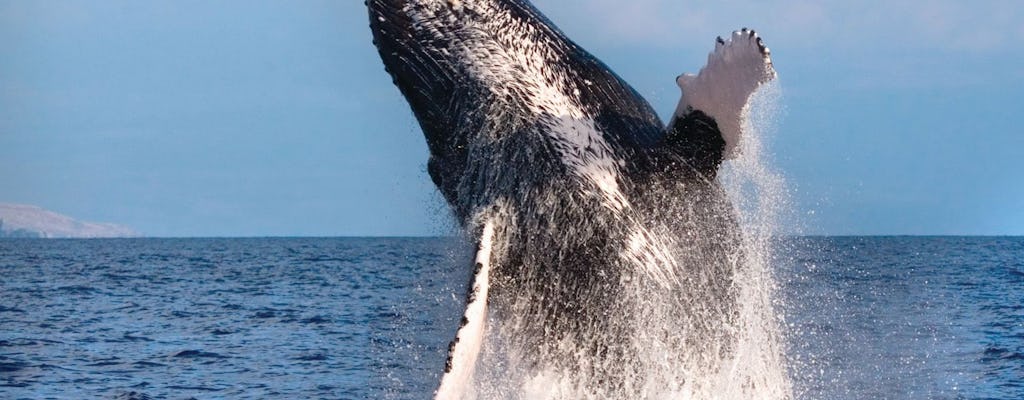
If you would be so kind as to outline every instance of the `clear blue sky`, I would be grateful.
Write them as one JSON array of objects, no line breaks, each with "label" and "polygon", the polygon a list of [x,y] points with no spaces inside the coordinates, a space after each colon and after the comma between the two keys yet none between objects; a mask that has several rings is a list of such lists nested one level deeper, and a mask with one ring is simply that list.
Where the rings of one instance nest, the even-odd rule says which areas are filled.
[{"label": "clear blue sky", "polygon": [[[410,110],[385,73],[373,48],[362,1],[0,1],[0,202],[32,204],[86,220],[123,223],[151,236],[416,235],[443,233],[449,228],[443,205],[424,169],[428,151]],[[1024,130],[1020,122],[1024,105],[1024,2],[938,0],[921,9],[918,1],[807,1],[538,0],[534,3],[569,35],[616,70],[667,118],[679,96],[673,77],[700,68],[716,36],[746,25],[758,29],[770,47],[782,81],[784,116],[769,141],[777,169],[786,177],[805,234],[1024,234]]]}]

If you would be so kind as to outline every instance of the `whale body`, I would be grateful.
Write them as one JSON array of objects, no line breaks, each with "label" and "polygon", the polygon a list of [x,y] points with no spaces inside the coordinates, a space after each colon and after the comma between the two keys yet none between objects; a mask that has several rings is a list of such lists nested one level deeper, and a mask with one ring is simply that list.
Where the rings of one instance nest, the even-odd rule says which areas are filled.
[{"label": "whale body", "polygon": [[[735,275],[741,267],[740,235],[732,205],[716,178],[721,162],[737,154],[743,110],[755,88],[775,77],[768,50],[755,32],[744,29],[718,40],[700,74],[677,77],[683,95],[668,125],[663,124],[647,101],[605,65],[569,39],[528,2],[520,0],[368,0],[370,27],[385,68],[411,107],[429,146],[428,172],[464,230],[479,243],[465,314],[450,350],[436,398],[515,397],[545,377],[574,389],[566,397],[640,398],[657,388],[685,385],[694,369],[718,369],[722,355],[734,351],[737,323]],[[485,385],[488,376],[507,382],[502,385]]]}]

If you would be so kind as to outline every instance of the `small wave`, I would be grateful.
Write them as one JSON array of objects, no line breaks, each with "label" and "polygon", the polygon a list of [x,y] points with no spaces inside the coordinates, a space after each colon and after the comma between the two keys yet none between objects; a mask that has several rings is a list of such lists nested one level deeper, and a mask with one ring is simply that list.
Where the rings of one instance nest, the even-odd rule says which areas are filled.
[{"label": "small wave", "polygon": [[92,344],[101,342],[101,339],[93,336],[88,336],[90,337],[86,337],[76,340],[76,343]]},{"label": "small wave", "polygon": [[167,365],[165,364],[147,361],[138,361],[134,363],[131,364],[137,368],[147,368],[160,367],[164,367]]},{"label": "small wave", "polygon": [[119,394],[114,397],[115,400],[150,400],[153,398],[146,393],[133,391],[125,392]]},{"label": "small wave", "polygon": [[182,386],[175,385],[167,387],[170,389],[177,390],[193,390],[198,391],[215,392],[223,390],[223,388],[217,388],[198,386]]},{"label": "small wave", "polygon": [[188,257],[187,260],[190,265],[212,265],[213,261],[208,259],[204,257]]},{"label": "small wave", "polygon": [[382,311],[377,313],[374,318],[382,320],[397,320],[402,318],[401,314],[395,311],[391,310],[392,311]]},{"label": "small wave", "polygon": [[102,361],[94,363],[89,364],[85,364],[86,367],[102,367],[118,365],[124,364],[120,361],[114,361],[110,360],[112,361]]},{"label": "small wave", "polygon": [[[232,288],[221,288],[209,290],[205,293],[208,295],[215,295],[224,293],[229,294],[247,294],[252,293],[257,291],[258,289],[250,287],[234,287]],[[241,305],[229,304],[224,307],[233,306],[241,308]]]},{"label": "small wave", "polygon": [[221,355],[217,353],[200,351],[201,350],[184,350],[179,352],[171,356],[174,358],[187,358],[191,359],[202,358],[215,358],[224,359],[229,357]]},{"label": "small wave", "polygon": [[75,372],[82,372],[82,370],[73,368],[65,367],[57,365],[51,364],[41,364],[37,367],[42,370],[57,370]]},{"label": "small wave", "polygon": [[329,357],[324,353],[313,353],[315,354],[310,354],[298,356],[292,359],[300,361],[326,361]]},{"label": "small wave", "polygon": [[283,308],[280,309],[268,307],[264,307],[257,310],[256,311],[252,318],[258,319],[281,318],[287,320],[284,322],[295,322],[297,319],[298,310]]},{"label": "small wave", "polygon": [[122,336],[122,338],[128,341],[136,342],[140,341],[145,342],[150,342],[154,341],[153,339],[143,336],[134,336],[127,332],[125,332]]},{"label": "small wave", "polygon": [[[133,302],[129,302],[128,304],[122,305],[122,306],[111,309],[111,311],[123,311],[135,308],[139,308],[141,306],[137,303]],[[119,296],[114,296],[117,297]]]},{"label": "small wave", "polygon": [[176,318],[191,318],[197,315],[196,313],[185,311],[177,310],[170,312],[170,315]]},{"label": "small wave", "polygon": [[133,336],[125,332],[122,337],[118,338],[105,339],[103,342],[108,343],[119,343],[142,342],[153,342],[154,340],[150,338],[142,336]]},{"label": "small wave", "polygon": [[323,255],[316,255],[302,258],[301,261],[308,262],[350,262],[354,260],[349,259]]},{"label": "small wave", "polygon": [[312,317],[306,318],[299,321],[300,323],[307,324],[325,324],[333,322],[330,318],[322,316],[317,315]]},{"label": "small wave", "polygon": [[98,292],[98,289],[89,286],[81,285],[71,285],[69,286],[62,286],[55,289],[59,292],[63,292],[69,294],[92,294]]},{"label": "small wave", "polygon": [[1000,347],[989,347],[985,349],[982,358],[982,362],[1009,361],[1013,361],[1024,360],[1024,353],[1019,352]]},{"label": "small wave", "polygon": [[0,340],[0,347],[7,347],[30,346],[38,346],[48,344],[64,344],[64,342],[52,340],[45,339],[27,338],[14,338],[12,339],[4,340]]},{"label": "small wave", "polygon": [[10,373],[19,371],[26,368],[30,365],[24,362],[18,361],[12,362],[0,362],[0,373]]}]

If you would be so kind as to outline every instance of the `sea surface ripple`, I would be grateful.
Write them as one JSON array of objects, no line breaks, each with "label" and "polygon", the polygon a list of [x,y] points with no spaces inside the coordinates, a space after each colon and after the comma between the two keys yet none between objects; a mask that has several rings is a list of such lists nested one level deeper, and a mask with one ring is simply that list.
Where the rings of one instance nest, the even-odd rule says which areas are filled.
[{"label": "sea surface ripple", "polygon": [[[448,238],[298,238],[250,239],[0,240],[0,399],[420,399],[429,397],[442,369],[448,342],[458,325],[471,260],[464,243]],[[892,237],[790,238],[780,243],[774,274],[778,283],[778,305],[788,344],[787,355],[798,399],[1021,399],[1024,391],[1024,238]]]}]

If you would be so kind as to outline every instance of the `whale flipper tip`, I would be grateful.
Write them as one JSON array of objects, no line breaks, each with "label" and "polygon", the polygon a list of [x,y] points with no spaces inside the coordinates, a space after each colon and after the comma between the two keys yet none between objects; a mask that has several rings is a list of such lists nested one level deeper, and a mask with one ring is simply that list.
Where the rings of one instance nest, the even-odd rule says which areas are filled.
[{"label": "whale flipper tip", "polygon": [[692,110],[698,110],[715,121],[725,142],[724,157],[729,158],[735,156],[741,132],[742,114],[751,95],[762,85],[776,78],[769,50],[755,30],[745,28],[732,32],[728,39],[716,38],[715,48],[708,56],[707,65],[703,67],[697,75],[683,74],[676,80],[682,91],[682,97],[668,129],[670,133],[678,121],[682,121]]}]

